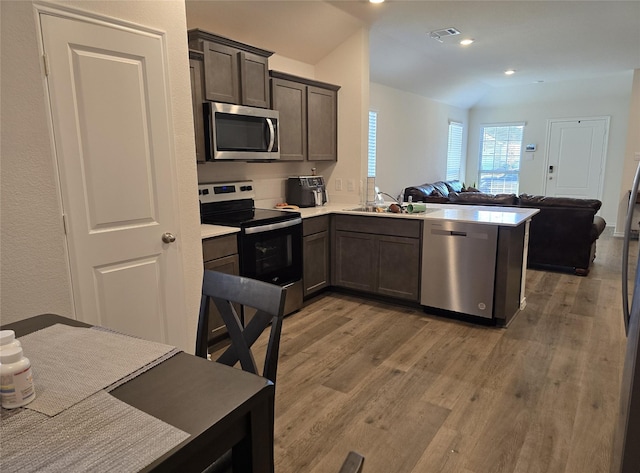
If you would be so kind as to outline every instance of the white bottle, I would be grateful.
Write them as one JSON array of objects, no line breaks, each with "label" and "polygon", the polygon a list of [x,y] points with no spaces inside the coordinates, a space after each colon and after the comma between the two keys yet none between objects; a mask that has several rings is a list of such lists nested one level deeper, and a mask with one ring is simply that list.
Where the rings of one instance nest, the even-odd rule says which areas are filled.
[{"label": "white bottle", "polygon": [[24,406],[35,399],[35,392],[30,360],[23,356],[23,351],[21,347],[11,347],[0,349],[0,388],[1,404],[3,408],[10,409]]},{"label": "white bottle", "polygon": [[0,349],[15,347],[21,347],[21,342],[15,338],[15,332],[12,330],[0,330]]}]

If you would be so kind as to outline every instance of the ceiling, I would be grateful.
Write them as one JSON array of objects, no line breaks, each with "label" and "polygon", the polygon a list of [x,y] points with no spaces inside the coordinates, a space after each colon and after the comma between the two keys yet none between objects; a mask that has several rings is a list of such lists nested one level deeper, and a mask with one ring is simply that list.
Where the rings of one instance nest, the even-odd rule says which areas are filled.
[{"label": "ceiling", "polygon": [[[487,96],[558,82],[579,81],[570,87],[591,86],[594,79],[610,77],[612,86],[620,85],[619,76],[630,77],[632,69],[640,69],[640,0],[622,1],[584,1],[537,0],[467,1],[391,0],[375,5],[362,0],[340,1],[302,0],[296,1],[186,0],[188,28],[200,28],[274,51],[280,55],[309,64],[315,64],[363,26],[370,28],[370,80],[463,108],[470,108]],[[442,43],[430,38],[429,32],[450,27],[456,28],[462,35],[442,38]],[[464,36],[476,40],[471,46],[463,47],[457,43]],[[505,69],[515,69],[516,73],[510,77],[503,74]]]}]

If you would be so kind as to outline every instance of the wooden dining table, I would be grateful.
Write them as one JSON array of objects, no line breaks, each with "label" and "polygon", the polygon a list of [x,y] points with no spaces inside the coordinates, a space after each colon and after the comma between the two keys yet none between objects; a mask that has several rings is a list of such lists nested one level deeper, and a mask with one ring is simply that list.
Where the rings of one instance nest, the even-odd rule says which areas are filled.
[{"label": "wooden dining table", "polygon": [[[187,439],[146,466],[140,471],[169,472],[201,472],[227,451],[232,450],[234,472],[268,473],[274,471],[273,441],[274,413],[274,385],[266,379],[249,373],[185,353],[180,352],[109,392],[111,395],[125,403],[189,434]],[[51,314],[43,314],[5,325],[1,328],[14,330],[17,338],[56,324],[62,324],[77,327],[90,327],[90,325],[71,319]],[[137,426],[131,425],[132,432]]]}]

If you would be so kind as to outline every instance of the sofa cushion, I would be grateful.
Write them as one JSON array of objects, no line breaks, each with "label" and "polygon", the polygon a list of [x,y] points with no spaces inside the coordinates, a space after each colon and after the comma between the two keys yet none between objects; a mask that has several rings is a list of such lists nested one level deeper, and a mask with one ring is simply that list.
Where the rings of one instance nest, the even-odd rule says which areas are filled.
[{"label": "sofa cushion", "polygon": [[448,197],[450,190],[446,183],[443,181],[439,181],[432,184],[434,188],[436,194],[430,194],[433,195],[439,195],[443,197]]},{"label": "sofa cushion", "polygon": [[449,192],[462,192],[463,190],[463,184],[458,180],[452,180],[450,181],[445,181],[445,184],[449,190]]},{"label": "sofa cushion", "polygon": [[518,197],[514,194],[496,194],[496,195],[477,192],[451,192],[449,195],[449,200],[451,203],[462,204],[491,205],[514,206],[518,205]]},{"label": "sofa cushion", "polygon": [[599,210],[602,204],[601,201],[594,199],[586,199],[563,197],[534,196],[526,194],[521,194],[519,197],[519,205],[523,207],[534,207],[538,208],[543,207],[564,207],[587,208],[593,209],[595,213]]},{"label": "sofa cushion", "polygon": [[[435,202],[439,203],[444,202],[448,202],[448,198],[443,197],[436,192],[432,184],[423,184],[419,186],[414,186],[405,188],[403,192],[404,201],[421,202]],[[435,195],[434,197],[430,197],[431,195]]]}]

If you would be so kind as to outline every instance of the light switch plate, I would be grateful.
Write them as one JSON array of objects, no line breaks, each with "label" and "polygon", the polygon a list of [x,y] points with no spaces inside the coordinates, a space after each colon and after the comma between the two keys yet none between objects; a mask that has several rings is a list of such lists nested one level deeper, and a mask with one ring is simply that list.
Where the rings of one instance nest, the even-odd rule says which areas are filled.
[{"label": "light switch plate", "polygon": [[336,191],[342,191],[342,179],[340,178],[336,178],[335,181],[335,187]]},{"label": "light switch plate", "polygon": [[634,160],[636,161],[640,161],[640,152],[635,152],[634,155]]}]

